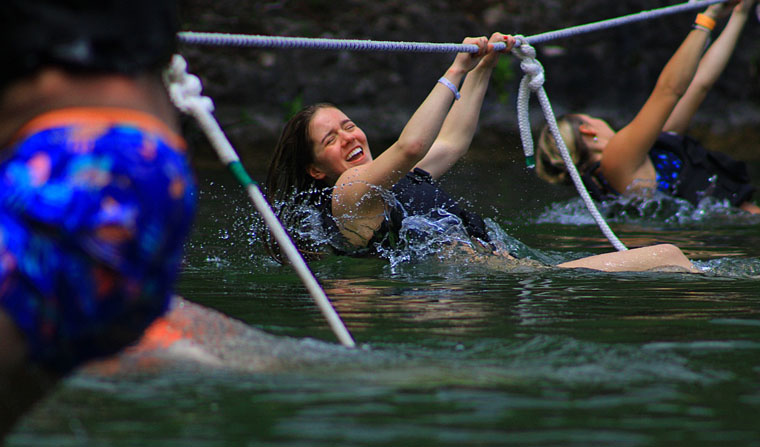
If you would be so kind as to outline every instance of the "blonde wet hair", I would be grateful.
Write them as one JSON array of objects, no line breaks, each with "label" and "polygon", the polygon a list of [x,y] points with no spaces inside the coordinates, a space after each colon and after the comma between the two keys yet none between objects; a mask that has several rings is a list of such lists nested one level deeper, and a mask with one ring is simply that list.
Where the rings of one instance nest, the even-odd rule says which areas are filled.
[{"label": "blonde wet hair", "polygon": [[[571,180],[558,146],[549,128],[546,124],[540,134],[536,148],[536,173],[538,177],[550,183],[556,184],[561,183],[569,184]],[[557,118],[557,124],[562,138],[569,152],[574,163],[582,175],[590,167],[591,163],[590,151],[583,141],[579,127],[585,122],[579,114],[567,114]]]}]

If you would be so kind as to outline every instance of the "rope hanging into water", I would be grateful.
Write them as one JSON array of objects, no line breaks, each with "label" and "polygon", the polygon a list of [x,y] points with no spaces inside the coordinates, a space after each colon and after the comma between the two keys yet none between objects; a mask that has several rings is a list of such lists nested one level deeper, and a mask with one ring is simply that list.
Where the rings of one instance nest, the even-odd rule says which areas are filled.
[{"label": "rope hanging into water", "polygon": [[600,229],[617,251],[624,251],[628,248],[622,243],[609,226],[589,194],[576,167],[560,133],[554,113],[547,95],[543,86],[545,77],[543,67],[536,58],[536,50],[523,39],[524,44],[515,46],[512,51],[521,61],[521,68],[524,74],[519,87],[517,102],[518,125],[526,157],[526,162],[531,168],[534,162],[533,142],[529,114],[529,104],[531,92],[535,92],[537,96],[552,135],[557,144],[566,167],[581,198]]},{"label": "rope hanging into water", "polygon": [[[454,53],[463,52],[476,53],[478,49],[477,45],[464,44],[365,40],[292,37],[183,31],[178,33],[178,40],[184,43],[199,45],[293,49],[298,48],[322,50],[369,51],[407,52],[442,53]],[[534,45],[552,40],[600,30],[705,7],[712,4],[725,2],[729,0],[699,0],[650,10],[610,19],[520,38],[525,42]],[[494,46],[499,50],[504,48],[504,43],[498,43]],[[517,45],[524,43],[518,40]]]},{"label": "rope hanging into water", "polygon": [[356,346],[353,339],[317,281],[263,195],[257,183],[249,177],[237,154],[213,115],[214,106],[211,99],[201,95],[202,86],[200,80],[186,71],[187,65],[181,55],[174,55],[170,66],[164,75],[168,91],[173,102],[179,110],[194,117],[208,138],[224,165],[228,167],[239,182],[247,191],[252,202],[314,300],[327,320],[332,330],[343,345],[349,347]]}]

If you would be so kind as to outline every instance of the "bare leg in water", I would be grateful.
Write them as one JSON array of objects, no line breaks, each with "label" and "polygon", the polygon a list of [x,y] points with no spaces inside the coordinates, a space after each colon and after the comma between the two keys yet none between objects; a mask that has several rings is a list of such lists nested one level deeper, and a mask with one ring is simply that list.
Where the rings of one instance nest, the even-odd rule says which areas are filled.
[{"label": "bare leg in water", "polygon": [[675,268],[686,272],[695,273],[699,272],[679,248],[671,244],[661,244],[657,245],[644,247],[623,251],[606,253],[559,264],[558,267],[567,268],[585,268],[610,272],[635,271],[643,271],[659,269]]}]

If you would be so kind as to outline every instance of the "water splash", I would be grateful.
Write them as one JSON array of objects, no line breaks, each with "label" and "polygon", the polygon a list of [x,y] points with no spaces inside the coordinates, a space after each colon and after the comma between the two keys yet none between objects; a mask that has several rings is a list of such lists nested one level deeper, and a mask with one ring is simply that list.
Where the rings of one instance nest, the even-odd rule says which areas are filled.
[{"label": "water splash", "polygon": [[[400,229],[396,232],[387,232],[372,240],[368,248],[354,249],[340,233],[341,223],[327,212],[324,200],[329,200],[329,189],[296,194],[287,200],[273,204],[276,211],[280,214],[288,232],[313,252],[325,255],[337,253],[362,256],[371,255],[388,260],[390,272],[397,272],[399,267],[432,260],[437,264],[461,265],[465,263],[471,266],[492,265],[499,270],[509,270],[514,267],[533,267],[555,264],[562,261],[539,251],[532,249],[510,235],[492,219],[484,219],[489,242],[470,236],[462,219],[442,208],[435,208],[424,214],[410,214],[391,192],[378,186],[371,186],[371,195],[375,198],[380,195],[386,204],[382,217],[386,221],[391,221],[391,210],[401,212]],[[341,217],[342,223],[351,222],[352,215]],[[507,253],[524,261],[517,262],[508,258]]]},{"label": "water splash", "polygon": [[380,256],[388,260],[392,269],[403,263],[417,261],[431,256],[443,260],[451,256],[451,252],[443,248],[453,245],[458,245],[460,249],[477,252],[480,248],[469,236],[461,219],[441,209],[436,209],[425,215],[408,215],[404,217],[398,236],[398,240],[386,245],[388,239],[393,236],[389,235],[384,240],[376,244],[375,249]]},{"label": "water splash", "polygon": [[[667,195],[658,191],[649,197],[631,196],[619,196],[614,199],[599,203],[599,210],[608,222],[653,225],[670,227],[688,225],[717,224],[734,224],[743,225],[760,223],[760,216],[753,215],[733,206],[726,200],[720,200],[710,197],[703,198],[696,207],[685,200]],[[557,202],[550,205],[535,219],[535,223],[541,224],[548,223],[571,225],[594,225],[593,221],[580,197],[563,202]]]},{"label": "water splash", "polygon": [[723,257],[719,258],[701,261],[693,261],[696,267],[704,274],[713,277],[718,277],[752,279],[760,279],[760,259],[756,258],[746,258]]}]

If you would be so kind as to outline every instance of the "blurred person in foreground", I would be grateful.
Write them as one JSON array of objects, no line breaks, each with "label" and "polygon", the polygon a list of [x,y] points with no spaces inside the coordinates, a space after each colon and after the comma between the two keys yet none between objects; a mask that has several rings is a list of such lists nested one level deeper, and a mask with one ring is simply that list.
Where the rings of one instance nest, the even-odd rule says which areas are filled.
[{"label": "blurred person in foreground", "polygon": [[23,414],[52,389],[57,382],[86,361],[115,353],[138,339],[148,325],[168,308],[182,255],[182,248],[195,212],[196,186],[186,153],[186,145],[179,133],[178,117],[162,83],[161,72],[175,49],[178,26],[177,5],[173,0],[4,0],[0,6],[3,68],[0,72],[0,297],[0,441]]}]

